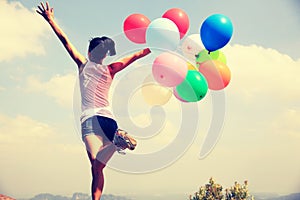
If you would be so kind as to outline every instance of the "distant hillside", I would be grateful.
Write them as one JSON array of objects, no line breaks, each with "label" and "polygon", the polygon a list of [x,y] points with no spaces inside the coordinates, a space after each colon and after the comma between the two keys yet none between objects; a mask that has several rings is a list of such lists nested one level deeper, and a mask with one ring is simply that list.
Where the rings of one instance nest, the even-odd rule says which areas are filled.
[{"label": "distant hillside", "polygon": [[300,200],[300,193],[296,193],[292,194],[283,196],[278,196],[277,194],[276,198],[274,194],[274,196],[271,195],[269,196],[273,196],[272,197],[268,197],[269,195],[259,195],[255,195],[255,200]]},{"label": "distant hillside", "polygon": [[294,193],[296,194],[292,194],[285,196],[278,197],[276,198],[271,199],[273,200],[300,200],[300,193]]},{"label": "distant hillside", "polygon": [[[172,195],[168,194],[162,195],[147,196],[141,195],[132,197],[132,198],[121,196],[117,196],[109,194],[109,195],[104,194],[101,199],[102,200],[142,200],[140,199],[147,200],[184,200],[188,199],[188,195],[184,194],[179,195]],[[45,193],[43,194],[39,194],[32,198],[26,199],[16,199],[19,200],[91,200],[91,196],[87,194],[81,193],[74,193],[72,197],[68,197],[64,196],[49,194]],[[300,193],[296,193],[284,196],[279,196],[275,194],[269,194],[265,193],[267,194],[254,194],[255,200],[300,200]],[[0,196],[0,200],[2,200],[1,195]],[[10,199],[6,199],[4,200],[8,200]]]},{"label": "distant hillside", "polygon": [[[59,195],[55,195],[46,193],[42,194],[39,194],[33,197],[34,198],[24,199],[19,199],[22,200],[91,200],[91,196],[87,194],[81,193],[74,193],[72,197],[68,197]],[[101,200],[132,200],[126,197],[120,196],[108,195],[104,194],[101,198]]]}]

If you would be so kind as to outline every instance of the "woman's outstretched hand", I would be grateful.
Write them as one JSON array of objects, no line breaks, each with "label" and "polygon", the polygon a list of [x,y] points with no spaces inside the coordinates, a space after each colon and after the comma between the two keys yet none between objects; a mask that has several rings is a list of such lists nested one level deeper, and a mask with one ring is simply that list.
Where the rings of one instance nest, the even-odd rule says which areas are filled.
[{"label": "woman's outstretched hand", "polygon": [[49,22],[50,21],[54,19],[54,13],[53,8],[50,8],[49,4],[50,3],[46,2],[46,6],[45,8],[44,3],[41,2],[36,11],[38,13],[42,16],[43,16],[45,20]]}]

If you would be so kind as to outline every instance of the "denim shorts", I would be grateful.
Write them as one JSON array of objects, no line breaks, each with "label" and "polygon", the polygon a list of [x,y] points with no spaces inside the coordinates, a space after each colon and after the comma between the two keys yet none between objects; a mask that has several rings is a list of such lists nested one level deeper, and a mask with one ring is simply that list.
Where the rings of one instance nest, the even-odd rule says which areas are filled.
[{"label": "denim shorts", "polygon": [[99,116],[92,116],[86,120],[81,124],[82,134],[82,139],[84,142],[84,138],[85,136],[93,134],[98,135],[102,137],[104,141],[106,140],[113,141],[116,130],[117,132],[118,126],[115,120],[107,117]]}]

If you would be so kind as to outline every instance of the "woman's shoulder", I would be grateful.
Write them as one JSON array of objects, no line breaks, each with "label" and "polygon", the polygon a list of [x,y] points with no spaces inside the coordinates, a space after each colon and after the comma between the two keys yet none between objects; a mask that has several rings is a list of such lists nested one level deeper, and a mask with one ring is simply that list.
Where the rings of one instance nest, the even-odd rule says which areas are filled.
[{"label": "woman's shoulder", "polygon": [[84,61],[78,69],[79,71],[79,74],[81,74],[83,70],[86,66],[88,63],[89,61],[86,57],[85,62]]}]

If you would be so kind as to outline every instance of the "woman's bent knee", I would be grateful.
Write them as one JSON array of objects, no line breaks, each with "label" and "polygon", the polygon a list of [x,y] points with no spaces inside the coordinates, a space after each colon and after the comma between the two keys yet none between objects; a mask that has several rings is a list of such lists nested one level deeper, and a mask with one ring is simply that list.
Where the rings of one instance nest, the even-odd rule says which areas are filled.
[{"label": "woman's bent knee", "polygon": [[105,165],[107,164],[107,163],[110,159],[116,150],[116,148],[114,144],[111,143],[106,145],[97,153],[96,158],[96,160],[101,163]]}]

